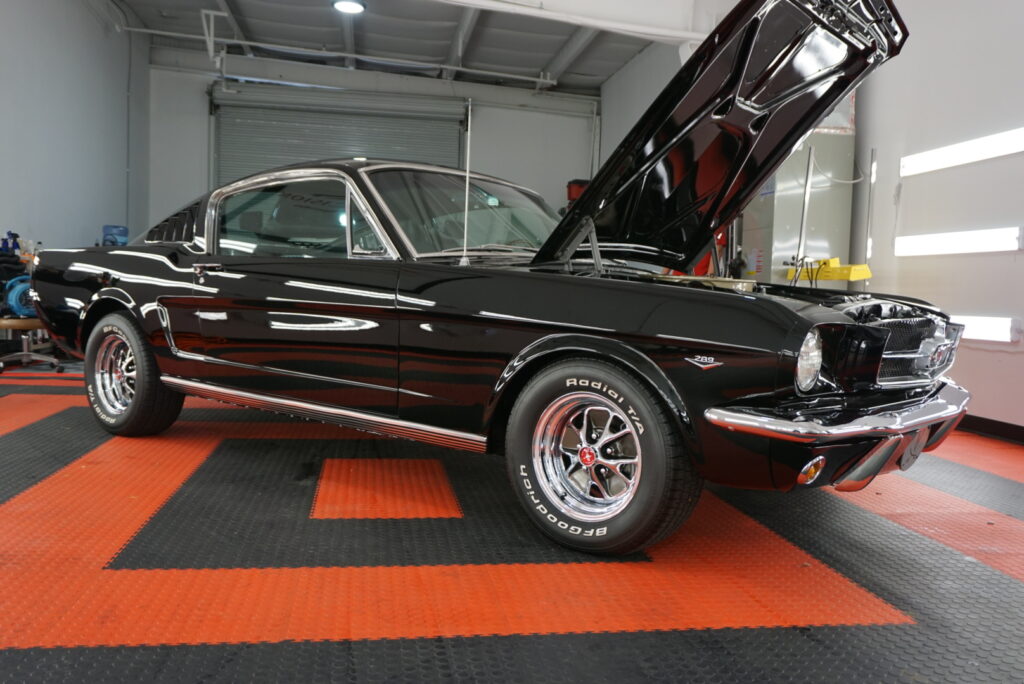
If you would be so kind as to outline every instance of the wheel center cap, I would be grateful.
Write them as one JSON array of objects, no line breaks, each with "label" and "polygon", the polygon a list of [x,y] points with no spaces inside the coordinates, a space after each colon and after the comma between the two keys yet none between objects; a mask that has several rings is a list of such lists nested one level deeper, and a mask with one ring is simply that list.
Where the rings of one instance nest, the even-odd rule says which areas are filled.
[{"label": "wheel center cap", "polygon": [[585,466],[591,466],[597,461],[597,454],[594,448],[586,446],[579,449],[578,455],[580,462]]}]

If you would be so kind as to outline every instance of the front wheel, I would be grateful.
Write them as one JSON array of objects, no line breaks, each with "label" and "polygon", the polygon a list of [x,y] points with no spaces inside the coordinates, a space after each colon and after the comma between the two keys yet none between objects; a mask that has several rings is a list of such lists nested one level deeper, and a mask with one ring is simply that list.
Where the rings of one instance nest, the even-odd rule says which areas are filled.
[{"label": "front wheel", "polygon": [[139,436],[159,433],[171,425],[177,418],[182,408],[184,396],[167,388],[162,382],[154,356],[137,323],[128,313],[117,312],[107,315],[98,322],[90,335],[86,346],[85,369],[88,400],[99,423],[109,432],[123,436]]},{"label": "front wheel", "polygon": [[692,512],[703,486],[683,448],[677,428],[659,399],[634,376],[614,365],[601,361],[580,358],[559,362],[543,370],[527,384],[512,410],[507,433],[506,454],[510,476],[518,498],[533,521],[546,535],[571,548],[595,553],[620,554],[642,549],[672,534]]}]

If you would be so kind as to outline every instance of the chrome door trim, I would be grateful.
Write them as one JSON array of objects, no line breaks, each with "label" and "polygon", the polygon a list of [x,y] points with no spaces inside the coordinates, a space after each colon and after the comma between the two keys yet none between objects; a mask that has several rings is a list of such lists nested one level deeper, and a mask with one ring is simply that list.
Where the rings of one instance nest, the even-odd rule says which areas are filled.
[{"label": "chrome door trim", "polygon": [[338,169],[326,167],[313,167],[269,172],[236,181],[213,191],[208,200],[204,217],[207,254],[217,254],[217,216],[221,202],[226,197],[240,192],[283,183],[319,180],[335,180],[343,183],[369,221],[374,231],[387,251],[387,255],[360,256],[343,258],[400,260],[400,256],[393,242],[376,215],[369,207],[357,184],[350,175]]},{"label": "chrome door trim", "polygon": [[340,408],[226,388],[167,375],[163,375],[161,379],[165,385],[182,393],[209,398],[249,407],[315,420],[327,422],[368,432],[480,453],[486,452],[486,436],[458,431]]},{"label": "chrome door trim", "polygon": [[278,368],[274,366],[256,366],[185,351],[180,350],[171,342],[171,350],[174,355],[181,359],[227,366],[246,370],[262,372],[269,372],[299,378],[377,390],[390,391],[425,398],[434,398],[430,395],[403,389],[346,379],[307,373],[300,371]]}]

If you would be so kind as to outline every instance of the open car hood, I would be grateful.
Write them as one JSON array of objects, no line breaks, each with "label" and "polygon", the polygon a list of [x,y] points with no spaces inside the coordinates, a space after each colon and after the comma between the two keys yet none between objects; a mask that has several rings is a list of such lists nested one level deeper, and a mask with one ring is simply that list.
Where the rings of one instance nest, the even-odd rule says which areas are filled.
[{"label": "open car hood", "polygon": [[588,236],[592,221],[603,251],[643,252],[646,259],[677,270],[688,270],[710,242],[717,228],[733,220],[803,138],[873,69],[900,51],[908,31],[889,0],[742,0],[679,71],[605,163],[536,255],[534,264],[568,259]]}]

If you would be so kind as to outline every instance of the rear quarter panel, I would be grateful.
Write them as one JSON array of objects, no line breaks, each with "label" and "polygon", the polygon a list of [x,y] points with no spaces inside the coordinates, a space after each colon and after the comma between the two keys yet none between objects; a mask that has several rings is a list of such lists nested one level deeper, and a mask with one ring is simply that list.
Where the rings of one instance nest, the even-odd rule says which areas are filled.
[{"label": "rear quarter panel", "polygon": [[37,307],[41,318],[59,345],[80,358],[84,354],[89,328],[102,313],[117,309],[128,310],[139,323],[151,345],[164,372],[174,371],[175,358],[170,353],[169,345],[157,306],[157,298],[178,296],[187,298],[192,295],[191,265],[183,262],[188,260],[178,245],[159,246],[46,250],[40,254],[38,264],[33,274],[33,287],[37,297]]}]

